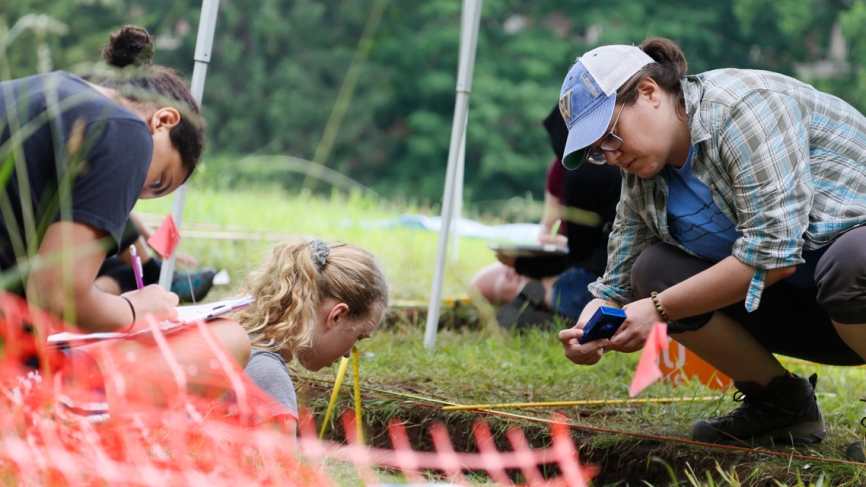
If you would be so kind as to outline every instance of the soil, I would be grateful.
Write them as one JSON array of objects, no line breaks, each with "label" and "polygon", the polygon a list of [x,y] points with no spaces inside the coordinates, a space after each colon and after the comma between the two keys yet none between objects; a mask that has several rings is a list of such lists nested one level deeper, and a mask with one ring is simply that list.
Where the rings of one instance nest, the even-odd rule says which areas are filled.
[{"label": "soil", "polygon": [[[717,485],[729,485],[722,475],[735,477],[742,485],[761,487],[797,484],[798,469],[785,462],[766,462],[774,457],[766,455],[710,449],[669,442],[572,429],[572,436],[582,463],[597,469],[592,486],[638,486],[695,485],[689,478],[689,472],[700,485],[706,484],[708,471]],[[472,436],[472,424],[482,418],[488,423],[499,452],[512,450],[504,432],[515,426],[520,427],[533,449],[550,446],[550,430],[547,424],[490,415],[482,416],[473,412],[447,412],[438,407],[383,400],[378,404],[365,400],[364,419],[365,437],[368,445],[392,449],[386,424],[394,418],[402,420],[413,448],[418,451],[434,451],[429,428],[435,423],[445,424],[457,452],[478,452]],[[443,308],[440,318],[440,329],[482,329],[482,320],[477,308],[471,305]],[[302,401],[312,407],[315,417],[324,417],[330,392],[316,385],[296,381]],[[407,307],[391,310],[383,325],[387,327],[417,327],[426,320],[426,309]],[[569,413],[573,419],[587,416],[629,414],[628,408],[574,409]],[[345,442],[345,437],[340,420],[334,422],[336,428],[327,434],[331,441]],[[557,467],[549,464],[542,473],[550,478],[559,474]],[[404,390],[409,393],[429,395],[406,384]],[[519,472],[510,472],[515,482],[523,482]],[[338,406],[337,411],[352,406],[347,402]],[[808,482],[810,475],[802,475],[802,480]]]},{"label": "soil", "polygon": [[[594,466],[597,472],[592,486],[655,486],[676,485],[681,482],[690,485],[686,472],[694,472],[696,478],[705,483],[708,471],[720,485],[728,485],[721,478],[717,464],[727,473],[734,472],[744,485],[767,487],[796,481],[796,471],[786,468],[766,469],[755,479],[755,463],[766,459],[766,455],[752,454],[737,452],[731,453],[680,444],[572,429],[572,436],[582,464]],[[511,427],[519,426],[533,449],[550,446],[550,430],[546,424],[467,412],[446,412],[437,407],[402,403],[396,409],[393,403],[387,408],[365,407],[365,437],[368,445],[392,449],[386,425],[394,417],[403,421],[413,449],[420,451],[434,451],[429,432],[434,423],[444,424],[450,434],[454,449],[459,452],[478,452],[471,433],[473,424],[482,416],[489,425],[499,452],[512,450],[504,433]],[[310,403],[317,418],[323,416],[327,403],[327,391],[308,388]],[[340,421],[334,421],[335,429],[327,434],[331,441],[345,442],[345,435]],[[544,475],[552,477],[559,473],[555,465],[549,465],[541,470]],[[518,472],[510,472],[515,481],[524,481]],[[677,476],[677,483],[672,482],[671,471]],[[348,402],[343,407],[352,407]]]}]

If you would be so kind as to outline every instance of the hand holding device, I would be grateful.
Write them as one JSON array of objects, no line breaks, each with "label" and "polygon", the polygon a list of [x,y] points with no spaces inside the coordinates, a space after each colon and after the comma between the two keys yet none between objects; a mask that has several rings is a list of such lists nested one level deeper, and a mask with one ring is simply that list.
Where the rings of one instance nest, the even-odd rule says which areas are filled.
[{"label": "hand holding device", "polygon": [[624,310],[615,307],[601,306],[596,311],[584,327],[583,330],[583,336],[578,339],[579,344],[584,344],[588,342],[604,338],[610,339],[616,332],[625,320],[627,316]]}]

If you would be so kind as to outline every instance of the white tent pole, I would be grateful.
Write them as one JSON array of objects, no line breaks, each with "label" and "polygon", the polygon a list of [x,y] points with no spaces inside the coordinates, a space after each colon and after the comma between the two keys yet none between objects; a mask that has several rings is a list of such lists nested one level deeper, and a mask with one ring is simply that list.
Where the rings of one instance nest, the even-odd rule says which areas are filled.
[{"label": "white tent pole", "polygon": [[[201,106],[207,69],[211,56],[214,33],[218,15],[219,0],[203,0],[194,58],[195,64],[191,84],[191,94]],[[172,216],[179,230],[181,226],[187,188],[186,182],[175,192],[173,201]],[[176,251],[162,263],[159,281],[160,286],[170,291],[175,263]]]},{"label": "white tent pole", "polygon": [[451,258],[452,262],[457,262],[459,259],[459,241],[460,235],[459,226],[459,222],[462,216],[464,178],[466,146],[466,142],[468,127],[468,108],[458,155],[457,173],[455,179],[454,202],[454,206],[452,227]]},{"label": "white tent pole", "polygon": [[463,0],[460,51],[455,105],[442,206],[441,224],[431,293],[425,331],[424,346],[429,349],[435,348],[440,311],[442,286],[448,240],[451,223],[459,148],[465,129],[468,110],[468,103],[473,74],[482,0]]}]

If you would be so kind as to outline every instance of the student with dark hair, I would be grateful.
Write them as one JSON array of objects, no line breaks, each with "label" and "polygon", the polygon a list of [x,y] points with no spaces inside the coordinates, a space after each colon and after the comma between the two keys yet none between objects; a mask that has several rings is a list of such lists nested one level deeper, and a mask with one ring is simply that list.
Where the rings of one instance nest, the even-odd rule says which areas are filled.
[{"label": "student with dark hair", "polygon": [[[866,118],[844,101],[784,75],[763,71],[724,69],[688,76],[684,53],[671,40],[654,38],[638,46],[601,46],[579,57],[567,74],[561,92],[560,109],[570,131],[564,157],[566,166],[614,165],[623,172],[623,189],[609,243],[606,273],[589,289],[596,298],[585,307],[575,327],[559,333],[568,358],[578,364],[596,364],[606,350],[633,352],[641,348],[655,323],[666,320],[672,337],[734,380],[743,404],[725,417],[695,421],[690,430],[691,439],[708,442],[750,444],[821,441],[825,434],[824,421],[815,399],[816,376],[806,379],[789,373],[772,354],[776,353],[825,364],[859,365],[866,356]],[[598,306],[623,306],[628,318],[613,338],[578,344],[585,323]],[[849,456],[864,460],[861,441],[849,448]]]},{"label": "student with dark hair", "polygon": [[114,35],[102,54],[115,72],[97,85],[65,72],[56,72],[0,83],[0,160],[11,173],[0,197],[0,266],[4,288],[13,290],[52,312],[74,321],[88,331],[119,331],[131,329],[135,318],[151,312],[173,317],[178,297],[154,285],[119,296],[104,293],[93,284],[105,256],[105,249],[118,244],[122,230],[137,199],[162,197],[172,192],[190,177],[200,158],[204,144],[204,128],[200,109],[182,80],[170,69],[152,65],[153,40],[146,30],[128,25]]}]

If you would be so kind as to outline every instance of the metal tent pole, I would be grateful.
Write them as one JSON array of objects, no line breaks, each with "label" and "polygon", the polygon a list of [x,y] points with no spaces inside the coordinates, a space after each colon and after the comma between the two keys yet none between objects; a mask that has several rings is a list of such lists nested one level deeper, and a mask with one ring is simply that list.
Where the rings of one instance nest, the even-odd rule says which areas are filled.
[{"label": "metal tent pole", "polygon": [[460,236],[459,221],[462,216],[464,179],[466,146],[466,142],[468,127],[468,109],[458,154],[457,171],[455,180],[454,201],[454,205],[451,242],[451,261],[456,263],[459,259],[459,240]]},{"label": "metal tent pole", "polygon": [[[203,0],[194,58],[195,62],[191,85],[191,93],[195,100],[201,105],[207,69],[211,56],[214,33],[218,15],[219,0]],[[187,188],[186,182],[175,192],[173,201],[172,216],[179,230],[181,226]],[[176,250],[169,258],[163,261],[160,274],[159,285],[170,291],[175,264]]]},{"label": "metal tent pole", "polygon": [[442,216],[433,281],[425,331],[424,346],[429,349],[435,348],[440,311],[442,286],[448,240],[451,224],[458,156],[461,141],[465,130],[469,96],[473,74],[482,0],[464,0],[463,4],[459,63],[455,107],[449,151],[445,187],[442,202]]}]

